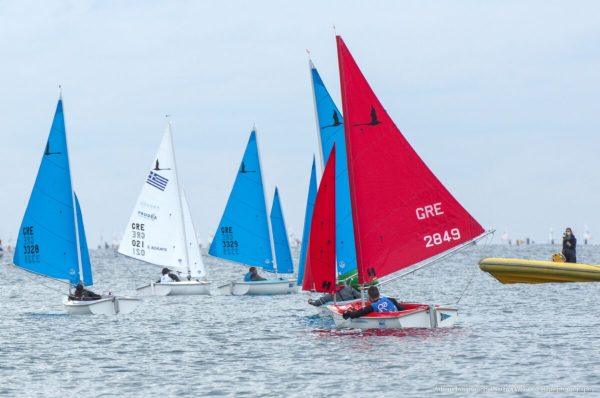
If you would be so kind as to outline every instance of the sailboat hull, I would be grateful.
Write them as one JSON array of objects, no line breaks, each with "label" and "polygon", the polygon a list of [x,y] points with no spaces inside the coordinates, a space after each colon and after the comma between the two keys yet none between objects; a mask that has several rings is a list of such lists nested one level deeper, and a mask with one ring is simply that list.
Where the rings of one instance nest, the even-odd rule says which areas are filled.
[{"label": "sailboat hull", "polygon": [[274,279],[270,280],[249,282],[232,282],[231,287],[231,294],[236,295],[274,295],[291,294],[297,292],[297,284],[295,280],[281,279]]},{"label": "sailboat hull", "polygon": [[139,303],[139,299],[127,297],[106,296],[100,300],[84,301],[70,300],[66,297],[63,304],[67,312],[71,315],[106,315],[127,314],[133,312]]},{"label": "sailboat hull", "polygon": [[137,288],[139,294],[147,296],[167,296],[190,295],[209,295],[211,285],[209,282],[201,281],[179,281],[181,282],[159,283],[151,282],[150,284]]},{"label": "sailboat hull", "polygon": [[[318,316],[327,317],[332,317],[334,313],[333,312],[329,307],[329,306],[334,305],[333,302],[329,302],[317,307],[316,306]],[[356,299],[358,300],[341,301],[337,301],[336,305],[349,305],[353,304],[360,303],[360,299]]]},{"label": "sailboat hull", "polygon": [[455,323],[458,317],[458,309],[456,308],[437,305],[419,304],[413,303],[400,303],[407,309],[403,311],[383,313],[379,312],[374,312],[362,317],[354,319],[343,319],[342,314],[348,310],[355,310],[360,308],[360,303],[345,305],[331,305],[327,307],[332,313],[336,328],[377,329],[423,328],[427,328],[431,329],[436,328],[452,327]]}]

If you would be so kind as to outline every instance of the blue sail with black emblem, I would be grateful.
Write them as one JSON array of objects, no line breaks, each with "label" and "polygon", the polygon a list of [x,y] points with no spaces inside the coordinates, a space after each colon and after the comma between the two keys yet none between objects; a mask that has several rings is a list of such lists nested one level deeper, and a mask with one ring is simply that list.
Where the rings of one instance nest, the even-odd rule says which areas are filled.
[{"label": "blue sail with black emblem", "polygon": [[303,281],[306,261],[306,256],[310,233],[310,228],[317,192],[316,171],[315,159],[313,155],[313,160],[306,207],[300,255],[298,271],[298,277],[297,282],[300,287]]},{"label": "blue sail with black emblem", "polygon": [[274,247],[277,270],[278,273],[286,273],[290,274],[294,272],[292,257],[284,218],[277,187],[276,187],[270,216]]},{"label": "blue sail with black emblem", "polygon": [[337,156],[336,169],[336,251],[337,274],[343,278],[347,278],[356,273],[357,266],[349,182],[343,118],[330,95],[313,63],[309,61],[313,86],[314,97],[322,159],[322,167],[327,161],[330,153],[335,143]]},{"label": "blue sail with black emblem", "polygon": [[[93,283],[81,213],[77,206],[79,240],[76,235],[74,203],[75,200],[71,180],[62,99],[59,99],[54,118],[34,185],[20,228],[13,263],[17,266],[34,273],[76,284],[82,280],[87,286]],[[84,260],[84,275],[80,275],[77,241],[80,241],[81,256]]]},{"label": "blue sail with black emblem", "polygon": [[231,192],[222,217],[209,250],[210,255],[242,264],[259,267],[274,272],[271,243],[263,183],[255,130],[251,134]]}]

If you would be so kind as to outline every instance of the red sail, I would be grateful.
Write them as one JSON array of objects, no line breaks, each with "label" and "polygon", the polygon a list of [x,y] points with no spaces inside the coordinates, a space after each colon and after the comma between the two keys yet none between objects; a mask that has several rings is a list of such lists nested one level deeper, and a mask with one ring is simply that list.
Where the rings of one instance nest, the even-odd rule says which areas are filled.
[{"label": "red sail", "polygon": [[[328,159],[317,193],[311,224],[307,259],[305,268],[310,274],[309,278],[305,274],[305,280],[303,284],[303,290],[310,290],[314,285],[314,290],[321,292],[335,292],[336,284],[335,220],[335,145]],[[307,280],[312,278],[311,285],[307,285]]]},{"label": "red sail", "polygon": [[418,263],[472,239],[485,232],[480,224],[465,210],[436,177],[410,145],[382,106],[358,67],[342,39],[338,35],[337,42],[351,198],[358,265],[359,283],[366,283]]},{"label": "red sail", "polygon": [[[305,291],[314,291],[315,287],[315,285],[312,276],[312,272],[310,260],[310,256],[307,255],[305,261],[305,266],[302,286],[302,290]],[[307,253],[309,253],[309,251],[307,248]]]}]

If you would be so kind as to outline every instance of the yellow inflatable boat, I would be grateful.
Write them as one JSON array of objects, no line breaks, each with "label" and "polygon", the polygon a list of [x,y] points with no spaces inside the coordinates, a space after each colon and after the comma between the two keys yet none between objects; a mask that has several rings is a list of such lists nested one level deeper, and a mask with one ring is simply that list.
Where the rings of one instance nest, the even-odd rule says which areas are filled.
[{"label": "yellow inflatable boat", "polygon": [[503,284],[522,283],[548,283],[571,282],[589,282],[600,281],[600,265],[593,265],[573,263],[503,258],[484,258],[479,262],[480,268],[484,271],[489,273]]}]

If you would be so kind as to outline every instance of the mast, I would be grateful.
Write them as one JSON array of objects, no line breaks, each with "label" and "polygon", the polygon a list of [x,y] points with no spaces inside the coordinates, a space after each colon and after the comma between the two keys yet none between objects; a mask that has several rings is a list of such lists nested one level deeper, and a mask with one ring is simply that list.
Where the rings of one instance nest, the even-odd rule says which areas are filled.
[{"label": "mast", "polygon": [[183,242],[184,250],[184,259],[186,267],[187,273],[188,278],[191,278],[191,271],[189,263],[189,254],[187,242],[187,238],[185,228],[183,210],[182,196],[181,191],[181,186],[180,186],[175,153],[173,141],[171,123],[168,115],[167,114],[168,126],[167,125],[171,151],[173,162],[173,166],[177,187],[178,200],[180,217],[180,231]]},{"label": "mast", "polygon": [[[275,272],[276,278],[278,277],[277,267],[277,263],[274,251],[274,242],[273,238],[272,227],[269,215],[267,212],[267,221],[269,237],[270,250],[273,263],[273,267]],[[260,145],[259,147],[258,138],[256,132],[256,127],[254,124],[252,129],[255,133],[256,142],[258,158],[258,162],[261,175],[261,179],[263,183],[263,196],[265,203],[265,208],[267,203],[265,190],[264,187],[264,179],[263,170],[261,162]]]},{"label": "mast", "polygon": [[[67,150],[67,160],[69,167],[69,177],[71,184],[71,201],[73,209],[76,242],[77,258],[79,273],[80,284],[84,285],[83,267],[82,262],[80,243],[79,231],[77,213],[77,208],[75,200],[75,195],[73,187],[73,181],[70,161],[69,150],[69,145],[67,137],[67,133],[66,122],[65,123],[65,139]],[[59,84],[59,100],[62,103],[62,90]],[[63,111],[63,120],[64,118],[64,104],[62,104]],[[70,283],[69,288],[70,290]]]}]

